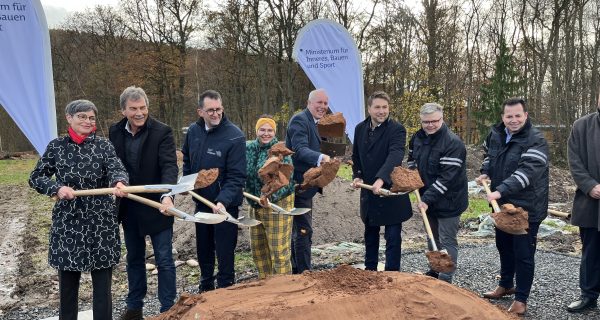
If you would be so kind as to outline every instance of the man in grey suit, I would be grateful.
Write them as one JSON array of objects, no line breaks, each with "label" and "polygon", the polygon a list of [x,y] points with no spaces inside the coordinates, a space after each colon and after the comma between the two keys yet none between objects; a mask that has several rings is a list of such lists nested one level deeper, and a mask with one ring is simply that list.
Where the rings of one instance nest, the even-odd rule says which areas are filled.
[{"label": "man in grey suit", "polygon": [[[294,167],[293,178],[297,185],[303,183],[303,174],[310,168],[319,166],[323,162],[328,162],[330,157],[320,152],[320,140],[316,124],[328,111],[329,100],[326,92],[323,88],[310,92],[307,103],[307,108],[301,112],[293,116],[290,120],[286,134],[286,146],[294,152],[292,159]],[[294,216],[292,235],[292,274],[298,274],[311,269],[312,219],[312,210],[304,215]],[[294,203],[295,207],[312,208],[312,199],[319,190],[315,186],[309,189],[296,191]]]}]

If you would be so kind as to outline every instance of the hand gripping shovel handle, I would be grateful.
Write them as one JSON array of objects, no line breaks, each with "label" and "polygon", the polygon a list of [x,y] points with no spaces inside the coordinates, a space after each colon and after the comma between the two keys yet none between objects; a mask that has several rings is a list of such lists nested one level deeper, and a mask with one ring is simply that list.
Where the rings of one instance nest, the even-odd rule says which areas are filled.
[{"label": "hand gripping shovel handle", "polygon": [[[491,200],[490,202],[494,211],[494,212],[499,213],[501,210],[499,205],[496,200]],[[481,184],[483,187],[487,195],[488,195],[492,193],[486,180],[481,180]]]},{"label": "hand gripping shovel handle", "polygon": [[[419,208],[421,215],[423,219],[427,234],[431,242],[433,251],[438,251],[429,222],[425,209],[421,208]],[[413,191],[415,195],[417,200],[417,204],[421,202],[421,198],[418,190]]]}]

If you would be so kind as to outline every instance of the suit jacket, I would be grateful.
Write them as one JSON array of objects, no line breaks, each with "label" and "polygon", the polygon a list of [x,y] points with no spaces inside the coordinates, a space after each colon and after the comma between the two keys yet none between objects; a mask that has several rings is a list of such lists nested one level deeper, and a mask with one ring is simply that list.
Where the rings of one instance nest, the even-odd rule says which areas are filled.
[{"label": "suit jacket", "polygon": [[[371,132],[370,127],[371,118],[369,117],[356,126],[353,144],[353,178],[360,178],[367,184],[372,184],[380,177],[384,182],[383,188],[389,189],[392,183],[390,175],[395,167],[401,165],[405,153],[406,131],[401,124],[389,119]],[[361,189],[360,208],[361,218],[366,225],[376,226],[396,224],[406,221],[412,216],[412,208],[408,195],[389,197],[380,197],[373,194],[371,190]]]},{"label": "suit jacket", "polygon": [[[142,139],[138,153],[138,160],[133,168],[127,168],[130,177],[129,181],[131,185],[162,184],[176,184],[178,175],[178,169],[176,157],[176,149],[172,129],[165,124],[150,117],[147,120],[145,129],[137,133],[142,135],[138,139]],[[124,198],[119,201],[119,218],[124,224],[131,223],[137,224],[141,235],[151,235],[172,227],[174,219],[163,215],[158,210],[137,202]],[[125,136],[130,134],[125,128],[127,117],[115,124],[109,129],[109,138],[115,147],[116,155],[126,164]],[[161,194],[141,194],[139,195],[152,200],[160,201]]]},{"label": "suit jacket", "polygon": [[[303,183],[303,174],[309,169],[317,166],[317,163],[321,154],[320,149],[321,140],[313,117],[307,107],[306,109],[292,117],[289,122],[286,134],[286,147],[295,152],[292,156],[292,160],[294,168],[293,179],[298,184]],[[309,188],[303,192],[303,196],[308,197],[312,197],[318,190],[318,188]]]}]

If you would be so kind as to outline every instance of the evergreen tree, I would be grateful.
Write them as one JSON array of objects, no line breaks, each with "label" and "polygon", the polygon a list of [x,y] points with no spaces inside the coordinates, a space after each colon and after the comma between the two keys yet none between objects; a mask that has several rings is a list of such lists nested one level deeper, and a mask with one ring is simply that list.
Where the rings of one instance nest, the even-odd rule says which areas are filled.
[{"label": "evergreen tree", "polygon": [[508,50],[505,39],[501,35],[499,43],[499,51],[496,58],[494,75],[489,80],[486,84],[482,85],[480,89],[481,95],[480,110],[475,112],[475,116],[480,138],[480,142],[484,140],[488,133],[491,125],[498,122],[501,117],[502,110],[501,105],[505,99],[523,94],[524,82],[516,65],[512,56]]}]

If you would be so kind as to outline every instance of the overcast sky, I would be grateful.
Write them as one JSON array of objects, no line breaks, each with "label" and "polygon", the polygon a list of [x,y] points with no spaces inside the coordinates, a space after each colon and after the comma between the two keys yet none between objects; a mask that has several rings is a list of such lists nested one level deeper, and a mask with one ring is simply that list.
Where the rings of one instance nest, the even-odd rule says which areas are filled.
[{"label": "overcast sky", "polygon": [[102,5],[110,5],[115,6],[118,2],[118,0],[41,0],[48,23],[49,27],[53,28],[59,25],[70,12],[81,11],[89,7],[93,7],[99,4]]}]

